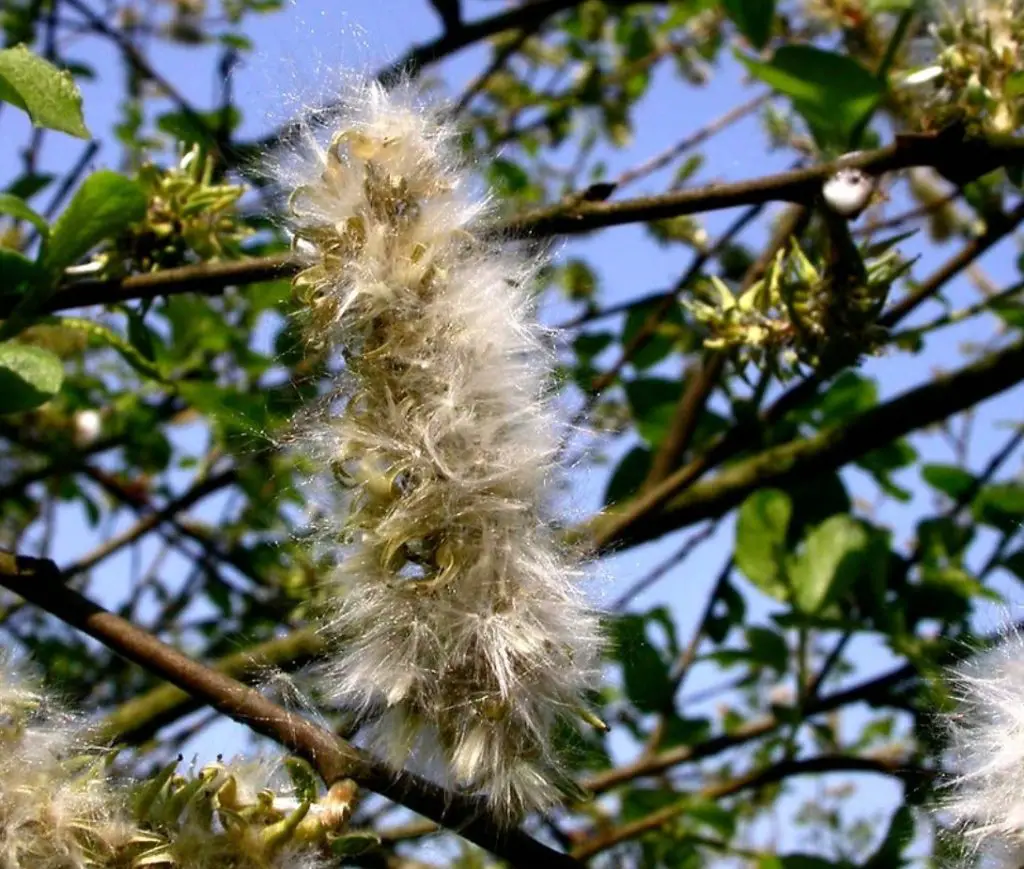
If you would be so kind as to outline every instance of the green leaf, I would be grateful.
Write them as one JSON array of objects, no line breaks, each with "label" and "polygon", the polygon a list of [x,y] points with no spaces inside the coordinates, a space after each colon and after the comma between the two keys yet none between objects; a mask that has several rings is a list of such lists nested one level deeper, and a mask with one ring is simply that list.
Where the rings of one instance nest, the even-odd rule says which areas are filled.
[{"label": "green leaf", "polygon": [[158,338],[155,332],[146,325],[143,318],[136,311],[130,310],[127,312],[128,324],[128,339],[131,344],[146,361],[153,362],[157,359],[156,349]]},{"label": "green leaf", "polygon": [[723,5],[728,15],[738,29],[756,49],[760,50],[766,45],[771,34],[772,25],[774,20],[775,6],[774,0],[723,0]]},{"label": "green leaf", "polygon": [[101,169],[88,177],[53,226],[49,244],[42,262],[52,273],[58,273],[75,262],[101,242],[114,237],[145,216],[147,208],[147,195],[137,183],[115,172]]},{"label": "green leaf", "polygon": [[810,529],[819,525],[826,519],[836,514],[849,513],[852,508],[851,500],[841,477],[838,473],[823,473],[801,479],[785,489],[792,503],[792,514],[788,529],[787,542],[790,548],[795,548],[804,538]]},{"label": "green leaf", "polygon": [[705,800],[695,801],[687,811],[687,816],[701,825],[709,827],[721,837],[728,840],[734,835],[739,819],[738,813],[709,799]]},{"label": "green leaf", "polygon": [[973,538],[976,528],[974,524],[961,524],[949,516],[934,516],[918,522],[916,531],[917,547],[921,555],[921,560],[928,565],[945,565],[949,563],[961,563],[963,554]]},{"label": "green leaf", "polygon": [[720,586],[718,600],[705,624],[705,632],[708,638],[714,643],[719,644],[724,641],[733,627],[743,624],[746,616],[746,600],[728,579]]},{"label": "green leaf", "polygon": [[924,567],[921,572],[921,588],[931,595],[942,594],[967,601],[977,598],[999,601],[1001,596],[995,590],[988,588],[980,581],[962,568],[953,566],[944,567]]},{"label": "green leaf", "polygon": [[890,496],[905,503],[911,499],[911,493],[894,483],[891,476],[893,472],[908,467],[917,459],[917,451],[904,440],[891,442],[864,455],[857,461],[857,465],[870,473],[883,491]]},{"label": "green leaf", "polygon": [[866,557],[872,538],[865,526],[849,515],[842,514],[831,517],[809,533],[803,551],[790,563],[789,572],[793,588],[794,604],[801,612],[811,615],[818,613],[829,603],[837,599],[857,578],[867,566]]},{"label": "green leaf", "polygon": [[667,665],[658,651],[647,639],[644,617],[630,614],[616,619],[614,623],[614,631],[616,655],[622,666],[625,691],[629,699],[640,711],[649,712],[663,711],[671,706],[673,691]]},{"label": "green leaf", "polygon": [[20,253],[16,251],[0,247],[0,300],[16,300],[24,294],[26,290],[44,283],[46,279],[46,274],[37,264]]},{"label": "green leaf", "polygon": [[0,99],[13,104],[27,112],[34,126],[52,129],[83,139],[90,137],[82,115],[82,97],[70,73],[59,70],[46,60],[35,55],[24,44],[0,51]]},{"label": "green leaf", "polygon": [[498,194],[507,197],[512,197],[523,194],[530,188],[530,179],[528,174],[520,165],[504,158],[496,158],[489,166],[488,175],[491,186],[495,189]]},{"label": "green leaf", "polygon": [[366,853],[380,846],[381,838],[377,835],[368,831],[352,831],[330,840],[330,849],[335,856],[344,857],[351,857]]},{"label": "green leaf", "polygon": [[1014,573],[1019,579],[1024,580],[1024,548],[1017,550],[1001,560],[1001,566]]},{"label": "green leaf", "polygon": [[610,479],[605,494],[605,504],[609,505],[623,502],[633,495],[640,487],[649,472],[652,459],[650,450],[642,446],[637,446],[623,457]]},{"label": "green leaf", "polygon": [[30,410],[47,402],[59,392],[63,381],[63,367],[60,359],[52,352],[43,348],[9,342],[0,344],[0,413],[15,413]]},{"label": "green leaf", "polygon": [[785,673],[788,667],[789,651],[782,635],[778,632],[762,626],[750,626],[746,631],[749,657],[757,663],[770,668],[781,674]]},{"label": "green leaf", "polygon": [[6,192],[26,200],[37,194],[52,182],[56,176],[48,173],[30,173],[20,175],[9,185]]},{"label": "green leaf", "polygon": [[1016,531],[1024,520],[1024,485],[1017,483],[998,483],[984,487],[975,502],[974,511],[976,518],[980,521],[1005,532]]},{"label": "green leaf", "polygon": [[822,857],[808,854],[795,853],[786,855],[768,855],[758,859],[758,869],[847,869],[844,864],[835,863]]},{"label": "green leaf", "polygon": [[974,475],[956,466],[937,464],[927,464],[922,467],[921,475],[925,482],[955,501],[965,495],[976,482]]},{"label": "green leaf", "polygon": [[903,852],[914,838],[915,826],[913,815],[909,806],[903,805],[894,812],[887,833],[879,846],[863,865],[863,869],[887,869],[904,865]]},{"label": "green leaf", "polygon": [[891,13],[898,13],[910,10],[919,5],[922,0],[869,0],[867,10],[872,14],[888,12]]},{"label": "green leaf", "polygon": [[640,436],[651,446],[656,446],[662,442],[669,431],[682,390],[681,381],[656,378],[640,378],[625,384],[624,389]]},{"label": "green leaf", "polygon": [[108,346],[114,350],[133,368],[144,376],[157,381],[163,381],[162,372],[129,341],[109,328],[96,321],[79,318],[54,318],[45,320],[86,334],[93,343]]},{"label": "green leaf", "polygon": [[308,762],[301,758],[290,756],[285,759],[284,764],[294,790],[294,796],[300,801],[316,802],[319,796],[319,780],[316,772]]},{"label": "green leaf", "polygon": [[586,301],[593,298],[597,290],[597,277],[591,267],[581,259],[574,258],[567,261],[561,272],[560,282],[565,291],[568,298],[573,301]]},{"label": "green leaf", "polygon": [[878,399],[878,387],[875,381],[852,371],[846,371],[839,375],[831,385],[812,406],[810,417],[819,427],[839,425],[856,417],[877,405]]},{"label": "green leaf", "polygon": [[0,193],[0,214],[6,214],[18,220],[23,220],[32,224],[44,238],[49,234],[49,227],[45,219],[28,206],[24,200],[17,196],[7,193]]},{"label": "green leaf", "polygon": [[581,363],[589,363],[612,343],[615,337],[608,333],[589,333],[581,332],[573,342],[573,349]]},{"label": "green leaf", "polygon": [[665,723],[663,732],[662,747],[667,748],[679,745],[692,745],[704,741],[711,735],[712,729],[711,722],[705,718],[684,718],[674,715],[665,719]]},{"label": "green leaf", "polygon": [[[668,356],[685,333],[684,322],[680,306],[674,304],[660,321],[654,332],[643,346],[633,354],[630,361],[636,370],[641,371],[651,367]],[[657,309],[657,303],[650,303],[629,309],[624,326],[621,341],[624,346],[629,346],[641,329],[646,327],[647,321]]]},{"label": "green leaf", "polygon": [[755,586],[773,598],[783,600],[788,597],[788,584],[785,573],[786,540],[793,509],[790,496],[781,490],[763,489],[749,496],[740,507],[737,520],[736,531],[735,558],[737,566]]},{"label": "green leaf", "polygon": [[884,83],[856,61],[845,55],[827,51],[808,45],[789,45],[779,48],[769,63],[739,56],[750,72],[780,93],[790,98],[794,107],[805,119],[821,143],[844,147],[858,125],[876,106],[884,90]]},{"label": "green leaf", "polygon": [[1024,70],[1018,70],[1008,75],[1004,83],[1004,97],[1011,99],[1024,97]]},{"label": "green leaf", "polygon": [[220,111],[204,112],[187,112],[177,111],[160,116],[157,121],[157,128],[179,142],[187,144],[196,143],[208,150],[214,149],[217,145],[217,133],[224,127],[227,133],[234,131],[241,122],[241,112],[232,106],[224,116]]}]

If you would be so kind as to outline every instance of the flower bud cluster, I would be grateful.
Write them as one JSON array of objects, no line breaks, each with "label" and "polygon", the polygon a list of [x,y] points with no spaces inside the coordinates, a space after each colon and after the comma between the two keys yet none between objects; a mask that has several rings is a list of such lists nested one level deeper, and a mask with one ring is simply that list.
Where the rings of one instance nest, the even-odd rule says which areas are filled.
[{"label": "flower bud cluster", "polygon": [[[326,869],[330,852],[343,853],[351,838],[366,838],[345,830],[356,791],[352,782],[340,781],[319,799],[311,786],[277,781],[280,765],[242,760],[208,765],[195,773],[179,774],[177,760],[143,782],[116,782],[107,773],[112,754],[91,745],[85,720],[65,711],[6,661],[0,663],[0,864],[6,869],[233,869]],[[313,781],[312,774],[292,776],[296,783]]]}]

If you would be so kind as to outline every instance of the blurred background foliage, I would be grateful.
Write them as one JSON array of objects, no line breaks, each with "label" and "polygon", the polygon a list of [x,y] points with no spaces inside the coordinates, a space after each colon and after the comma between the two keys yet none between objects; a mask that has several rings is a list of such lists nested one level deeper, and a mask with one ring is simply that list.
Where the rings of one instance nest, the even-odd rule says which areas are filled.
[{"label": "blurred background foliage", "polygon": [[[440,32],[414,34],[410,53],[379,73],[387,81],[403,65],[451,100],[472,154],[507,218],[545,235],[546,217],[576,216],[590,243],[557,248],[540,300],[547,319],[565,328],[558,338],[560,386],[573,426],[565,446],[572,500],[607,510],[573,520],[572,533],[593,538],[616,593],[603,601],[609,626],[608,679],[597,705],[612,732],[567,737],[580,781],[598,797],[528,822],[529,830],[601,866],[893,867],[948,855],[924,812],[942,768],[940,668],[990,639],[999,605],[1013,602],[1024,574],[1021,382],[1024,378],[1021,152],[1024,29],[1015,2],[914,3],[909,0],[691,0],[656,2],[434,0]],[[286,449],[289,424],[340,360],[309,355],[297,342],[286,250],[256,158],[291,134],[287,127],[250,134],[232,74],[256,50],[253,21],[291,14],[278,0],[4,0],[0,104],[0,546],[58,560],[70,582],[171,643],[294,702],[293,683],[264,669],[297,674],[320,649],[304,618],[330,560],[306,539],[325,503],[307,494],[312,470]],[[106,734],[138,749],[130,758],[140,771],[158,768],[185,746],[214,746],[215,716],[41,612],[2,595],[3,642],[32,656],[64,693],[105,719]],[[754,179],[771,164],[801,168],[910,135],[952,130],[952,144],[928,165],[886,175],[853,229],[855,266],[897,248],[901,258],[881,292],[857,296],[865,276],[837,258],[842,231],[822,215],[814,183],[778,197],[730,199],[725,223],[706,220],[717,182]],[[359,861],[398,866],[404,858],[476,867],[485,858],[461,842],[370,798],[356,819],[383,835]],[[628,150],[656,77],[671,83],[671,144],[612,172],[607,155]],[[668,288],[610,286],[597,250],[605,233],[622,257],[668,256],[677,277]],[[741,122],[752,132],[736,180],[709,176],[704,164],[722,132]],[[157,62],[169,45],[213,69],[214,98],[180,89],[174,67]],[[116,120],[110,129],[86,129],[75,83],[102,90]],[[718,89],[721,115],[699,127],[687,121],[687,93]],[[447,81],[441,61],[468,46],[479,64],[464,82]],[[974,161],[965,139],[1017,158]],[[943,370],[906,377],[913,359],[938,360]],[[602,226],[628,223],[642,228],[626,242]],[[335,727],[349,730],[342,714],[321,709]],[[636,196],[632,213],[613,209]]]}]

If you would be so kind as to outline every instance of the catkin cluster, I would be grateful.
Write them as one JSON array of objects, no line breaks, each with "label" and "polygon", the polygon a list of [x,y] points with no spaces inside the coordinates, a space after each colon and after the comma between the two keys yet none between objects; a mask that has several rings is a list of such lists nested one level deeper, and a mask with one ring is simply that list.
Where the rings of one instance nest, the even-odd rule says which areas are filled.
[{"label": "catkin cluster", "polygon": [[341,557],[328,593],[328,628],[341,643],[328,680],[335,695],[360,714],[376,747],[402,766],[426,756],[442,762],[447,782],[486,796],[495,812],[506,818],[553,803],[568,781],[555,743],[559,723],[585,714],[584,691],[594,683],[599,637],[598,621],[580,593],[578,561],[558,542],[545,504],[556,469],[557,420],[548,395],[552,360],[533,312],[531,286],[542,263],[488,233],[488,201],[473,194],[473,176],[459,156],[457,132],[434,110],[420,106],[408,85],[391,90],[367,84],[350,93],[326,148],[308,130],[303,150],[277,170],[290,195],[291,229],[304,266],[295,288],[308,307],[307,333],[314,344],[342,349],[344,369],[303,440],[341,488],[344,516],[330,531]]},{"label": "catkin cluster", "polygon": [[947,796],[941,805],[950,815],[972,850],[980,851],[992,866],[1002,869],[1017,869],[1024,864],[1024,638],[1015,632],[1002,640],[996,648],[972,660],[955,672],[952,681],[958,703],[957,711],[947,720],[954,770]]},{"label": "catkin cluster", "polygon": [[80,721],[60,708],[5,660],[0,661],[0,865],[8,869],[84,869],[96,865],[112,865],[112,858],[125,849],[136,832],[116,792],[109,787],[95,755],[86,754],[85,735]]},{"label": "catkin cluster", "polygon": [[178,774],[176,761],[145,782],[113,781],[107,775],[108,754],[90,744],[85,720],[67,712],[5,660],[0,660],[0,865],[5,869],[234,869],[325,869],[327,849],[338,840],[349,815],[355,787],[341,781],[322,798],[297,799],[279,778],[280,762],[238,760],[212,764],[186,775]]}]

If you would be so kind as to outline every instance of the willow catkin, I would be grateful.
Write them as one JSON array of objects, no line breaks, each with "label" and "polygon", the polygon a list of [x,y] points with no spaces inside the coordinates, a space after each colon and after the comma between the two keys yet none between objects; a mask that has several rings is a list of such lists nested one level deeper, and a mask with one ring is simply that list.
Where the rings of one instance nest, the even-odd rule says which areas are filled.
[{"label": "willow catkin", "polygon": [[991,866],[1019,869],[1024,863],[1024,640],[1018,632],[1011,632],[993,649],[969,661],[954,672],[951,679],[958,705],[954,713],[946,721],[953,767],[946,794],[940,805],[951,817],[971,850],[981,852]]},{"label": "willow catkin", "polygon": [[350,782],[340,781],[321,798],[299,801],[281,774],[281,760],[249,761],[242,759],[208,765],[193,775],[177,775],[177,761],[147,781],[112,781],[106,773],[109,754],[90,742],[90,728],[85,719],[64,709],[0,653],[0,866],[4,869],[124,869],[143,867],[166,869],[327,869],[330,841],[344,834],[354,789]]},{"label": "willow catkin", "polygon": [[342,552],[328,594],[327,628],[340,643],[327,678],[329,692],[360,714],[375,745],[398,764],[433,751],[453,784],[485,795],[496,814],[507,819],[553,803],[568,780],[555,743],[559,723],[582,714],[585,691],[595,683],[600,624],[579,590],[580,564],[560,542],[551,524],[548,497],[556,473],[557,421],[550,394],[552,360],[533,310],[531,286],[543,261],[493,238],[484,228],[490,213],[486,199],[472,195],[473,176],[459,155],[457,133],[436,110],[420,106],[408,84],[389,91],[370,83],[350,89],[326,148],[307,130],[303,148],[276,170],[290,192],[291,229],[304,266],[294,285],[309,308],[307,335],[314,344],[342,349],[346,365],[303,440],[342,489],[345,516],[330,531]]},{"label": "willow catkin", "polygon": [[85,869],[97,865],[112,865],[112,858],[127,846],[135,831],[124,809],[123,801],[106,780],[102,763],[88,762],[86,734],[83,720],[63,709],[4,654],[0,655],[0,865],[7,869]]}]

